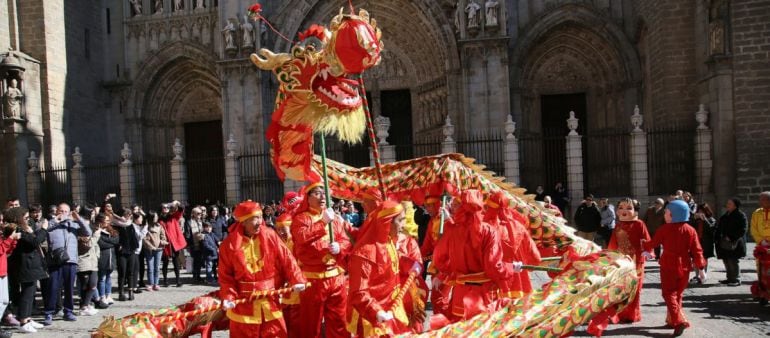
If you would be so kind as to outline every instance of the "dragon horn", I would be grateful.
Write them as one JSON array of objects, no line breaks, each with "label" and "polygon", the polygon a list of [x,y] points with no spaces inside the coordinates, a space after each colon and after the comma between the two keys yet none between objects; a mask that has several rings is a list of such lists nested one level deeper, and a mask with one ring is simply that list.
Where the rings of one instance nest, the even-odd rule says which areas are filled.
[{"label": "dragon horn", "polygon": [[266,49],[260,49],[259,54],[264,57],[261,57],[255,53],[250,54],[250,60],[259,68],[265,70],[272,70],[280,66],[291,59],[290,55],[286,53],[281,53],[277,54],[270,51]]}]

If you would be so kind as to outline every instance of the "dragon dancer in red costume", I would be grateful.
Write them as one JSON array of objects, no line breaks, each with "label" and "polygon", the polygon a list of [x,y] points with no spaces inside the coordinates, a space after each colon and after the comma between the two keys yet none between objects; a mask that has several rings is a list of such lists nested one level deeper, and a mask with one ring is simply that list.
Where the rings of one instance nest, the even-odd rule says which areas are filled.
[{"label": "dragon dancer in red costume", "polygon": [[394,301],[400,289],[399,276],[399,257],[396,247],[398,236],[405,223],[405,213],[401,204],[391,200],[387,200],[369,214],[369,225],[361,234],[350,256],[350,285],[348,311],[348,331],[358,337],[377,337],[408,332],[409,320],[401,302]]},{"label": "dragon dancer in red costume", "polygon": [[[291,252],[293,252],[293,242],[290,231],[293,215],[301,201],[300,195],[293,191],[289,191],[285,195],[281,203],[281,208],[285,211],[276,218],[275,225],[276,231]],[[299,324],[299,292],[294,292],[291,294],[281,298],[281,302],[284,306],[283,310],[284,318],[288,328],[296,328]],[[289,337],[299,337],[297,330],[289,330]]]},{"label": "dragon dancer in red costume", "polygon": [[[303,199],[294,216],[291,227],[291,233],[294,244],[294,253],[305,277],[311,282],[311,286],[300,295],[299,317],[302,321],[298,328],[299,337],[322,337],[321,326],[323,320],[326,329],[325,338],[350,337],[346,330],[347,280],[345,273],[345,265],[351,244],[344,230],[343,222],[325,202],[325,195],[322,183],[311,183],[303,189]],[[330,241],[329,226],[330,222],[335,241]]]},{"label": "dragon dancer in red costume", "polygon": [[522,262],[504,262],[500,234],[487,223],[483,221],[484,198],[479,190],[467,190],[462,192],[452,219],[445,227],[445,231],[438,243],[433,256],[438,269],[449,278],[437,283],[454,285],[449,302],[450,308],[448,319],[452,322],[468,319],[482,312],[490,310],[497,306],[498,292],[517,272],[521,272]]},{"label": "dragon dancer in red costume", "polygon": [[674,329],[674,336],[680,336],[690,324],[685,317],[682,308],[682,295],[689,282],[689,275],[693,264],[698,270],[698,276],[701,280],[705,280],[705,261],[696,231],[688,223],[690,209],[686,202],[679,200],[673,200],[666,207],[665,216],[666,224],[657,230],[652,240],[645,243],[643,255],[649,259],[654,258],[649,251],[662,244],[663,252],[660,258],[660,270],[662,295],[667,307],[667,316],[666,323]]},{"label": "dragon dancer in red costume", "polygon": [[[416,238],[408,234],[406,229],[409,225],[410,221],[410,212],[412,213],[411,220],[413,223],[413,215],[414,211],[411,202],[401,202],[406,218],[405,227],[399,232],[396,246],[399,256],[399,275],[401,284],[405,283],[416,264],[421,272],[423,269],[423,259],[421,254],[419,245]],[[403,303],[409,322],[409,327],[416,333],[422,333],[426,314],[425,309],[428,293],[428,289],[424,279],[420,278],[416,278],[414,284],[410,287],[405,295]]]},{"label": "dragon dancer in red costume", "polygon": [[[429,190],[424,199],[424,207],[427,214],[431,217],[427,229],[423,242],[420,248],[420,253],[425,261],[431,261],[428,267],[427,272],[431,277],[432,286],[430,296],[430,301],[432,305],[433,313],[440,316],[433,318],[449,317],[449,296],[452,289],[452,285],[444,283],[436,282],[448,278],[436,269],[436,261],[432,259],[435,247],[441,237],[440,228],[440,218],[442,198],[442,191],[439,186],[435,186]],[[431,327],[435,328],[445,325],[444,321],[439,321],[434,323],[432,318]],[[444,227],[446,228],[451,219],[445,216]],[[448,202],[452,200],[448,197]],[[444,209],[448,209],[447,205]]]},{"label": "dragon dancer in red costume", "polygon": [[278,296],[257,298],[250,302],[235,305],[234,300],[248,297],[254,292],[279,288],[287,283],[293,286],[296,293],[304,290],[306,281],[294,258],[276,233],[266,228],[262,215],[261,205],[249,200],[237,205],[233,214],[236,221],[229,229],[229,234],[220,247],[219,277],[220,295],[230,323],[230,337],[287,337],[287,331],[279,303]]},{"label": "dragon dancer in red costume", "polygon": [[[491,194],[486,201],[485,222],[489,223],[493,228],[499,231],[503,254],[503,261],[508,262],[519,261],[529,265],[539,265],[541,261],[540,252],[532,239],[526,226],[526,218],[509,206],[510,200],[500,191]],[[532,291],[531,282],[527,271],[523,270],[504,282],[500,289],[500,298],[515,299],[520,298]]]}]

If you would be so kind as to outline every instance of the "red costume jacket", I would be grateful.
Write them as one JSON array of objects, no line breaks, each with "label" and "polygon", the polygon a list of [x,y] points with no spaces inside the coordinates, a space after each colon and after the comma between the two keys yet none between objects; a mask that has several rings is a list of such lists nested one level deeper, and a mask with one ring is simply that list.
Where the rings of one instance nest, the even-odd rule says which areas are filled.
[{"label": "red costume jacket", "polygon": [[315,275],[333,274],[338,275],[343,274],[346,267],[346,260],[351,248],[351,244],[349,238],[345,232],[343,224],[337,220],[331,221],[335,241],[340,244],[341,252],[337,255],[332,255],[329,250],[329,239],[328,226],[323,222],[320,211],[306,210],[295,215],[292,222],[291,231],[294,247],[294,254],[302,270],[306,275],[310,274]]},{"label": "red costume jacket", "polygon": [[689,273],[692,269],[693,263],[699,269],[704,269],[706,262],[702,254],[702,250],[695,229],[686,223],[668,223],[661,226],[655,233],[653,239],[644,245],[645,251],[649,251],[659,245],[663,245],[664,251],[660,258],[660,263],[661,269],[675,269],[680,271]]},{"label": "red costume jacket", "polygon": [[[250,238],[245,238],[238,222],[230,228],[233,230],[220,245],[219,270],[220,296],[223,300],[232,300],[247,297],[254,291],[275,289],[283,287],[287,284],[292,285],[306,282],[294,258],[276,233],[262,226],[259,232]],[[257,299],[253,301],[237,305],[234,309],[228,311],[227,315],[230,320],[246,324],[258,324],[283,318],[278,296]]]},{"label": "red costume jacket", "polygon": [[617,314],[613,321],[634,322],[641,321],[640,297],[644,278],[644,269],[645,259],[642,253],[644,250],[644,243],[651,240],[644,222],[640,220],[634,220],[632,221],[618,221],[608,244],[608,249],[625,254],[633,258],[636,263],[637,272],[639,276],[635,297],[632,302],[628,304],[624,310]]},{"label": "red costume jacket", "polygon": [[449,279],[443,282],[454,285],[450,302],[450,313],[452,321],[470,318],[483,311],[487,310],[497,298],[497,293],[500,287],[504,287],[507,280],[513,277],[514,273],[510,264],[504,264],[499,233],[487,223],[482,223],[475,226],[470,226],[456,220],[459,225],[452,225],[445,228],[445,232],[434,251],[434,260],[437,264],[438,270],[446,274]]}]

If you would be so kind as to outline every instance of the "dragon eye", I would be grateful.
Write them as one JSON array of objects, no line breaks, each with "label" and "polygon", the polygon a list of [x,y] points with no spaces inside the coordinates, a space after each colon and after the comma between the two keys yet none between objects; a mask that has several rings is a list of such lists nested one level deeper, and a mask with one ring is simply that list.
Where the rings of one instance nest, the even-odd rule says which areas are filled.
[{"label": "dragon eye", "polygon": [[312,48],[315,50],[319,51],[323,49],[324,45],[324,44],[319,38],[312,36],[307,38],[301,42],[301,45],[307,48]]}]

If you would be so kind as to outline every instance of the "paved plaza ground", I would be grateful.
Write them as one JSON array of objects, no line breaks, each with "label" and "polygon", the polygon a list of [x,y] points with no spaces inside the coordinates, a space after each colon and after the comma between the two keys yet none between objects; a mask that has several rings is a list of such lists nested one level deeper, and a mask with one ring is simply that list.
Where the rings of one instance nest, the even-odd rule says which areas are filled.
[{"label": "paved plaza ground", "polygon": [[[760,306],[750,295],[749,284],[757,279],[753,257],[741,260],[741,267],[745,284],[739,287],[726,287],[717,282],[725,277],[723,264],[712,257],[710,261],[711,270],[706,286],[688,288],[685,294],[684,305],[688,319],[694,324],[685,332],[684,337],[732,337],[737,338],[770,336],[770,306]],[[169,287],[157,292],[144,292],[136,296],[136,300],[131,302],[117,302],[110,308],[93,317],[79,317],[76,322],[67,322],[55,317],[54,325],[41,330],[36,334],[14,334],[18,336],[39,337],[87,337],[101,322],[102,316],[111,315],[119,317],[140,311],[181,303],[195,296],[211,291],[212,287],[197,285],[185,285],[181,288]],[[643,321],[632,325],[611,325],[605,333],[606,337],[664,337],[670,335],[672,330],[664,327],[666,311],[660,293],[660,282],[659,267],[656,262],[647,263],[642,300]],[[536,283],[540,284],[548,280],[543,275],[535,275]],[[577,330],[574,336],[588,336],[582,328]],[[228,332],[218,332],[214,337],[226,337]],[[753,245],[749,246],[749,252],[753,251]]]}]

